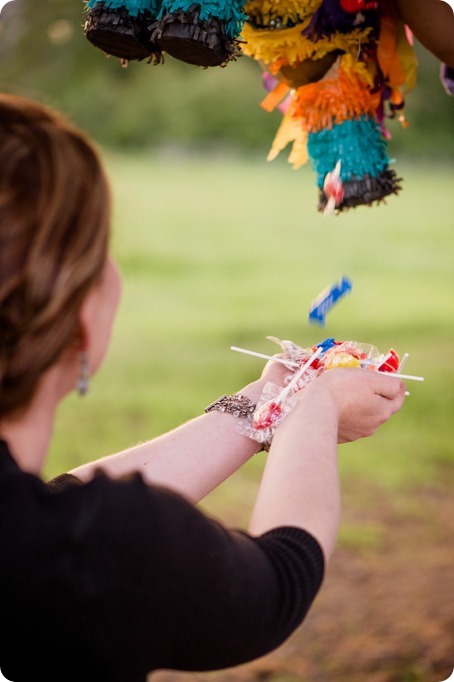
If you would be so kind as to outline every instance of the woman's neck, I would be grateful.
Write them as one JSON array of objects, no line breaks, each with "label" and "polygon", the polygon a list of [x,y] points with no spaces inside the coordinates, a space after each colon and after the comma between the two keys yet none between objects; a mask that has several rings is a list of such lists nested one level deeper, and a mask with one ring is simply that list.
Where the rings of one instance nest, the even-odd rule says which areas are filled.
[{"label": "woman's neck", "polygon": [[52,425],[50,428],[42,421],[37,423],[32,419],[23,420],[21,417],[20,420],[11,420],[0,423],[0,432],[2,439],[6,441],[9,449],[18,466],[25,471],[38,475],[40,474],[44,464],[49,446],[52,433]]},{"label": "woman's neck", "polygon": [[40,474],[44,465],[52,436],[56,409],[61,396],[59,388],[60,384],[58,373],[50,370],[43,378],[29,406],[17,416],[0,420],[0,437],[6,441],[13,457],[21,469],[36,475]]}]

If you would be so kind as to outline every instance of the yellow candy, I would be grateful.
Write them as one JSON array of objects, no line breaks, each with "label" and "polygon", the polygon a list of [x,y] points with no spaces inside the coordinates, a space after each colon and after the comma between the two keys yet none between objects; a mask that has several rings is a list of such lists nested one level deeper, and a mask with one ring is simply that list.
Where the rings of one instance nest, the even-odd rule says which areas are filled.
[{"label": "yellow candy", "polygon": [[334,354],[327,359],[324,365],[325,370],[340,367],[357,367],[361,365],[360,361],[356,358],[350,354],[345,352],[339,352]]}]

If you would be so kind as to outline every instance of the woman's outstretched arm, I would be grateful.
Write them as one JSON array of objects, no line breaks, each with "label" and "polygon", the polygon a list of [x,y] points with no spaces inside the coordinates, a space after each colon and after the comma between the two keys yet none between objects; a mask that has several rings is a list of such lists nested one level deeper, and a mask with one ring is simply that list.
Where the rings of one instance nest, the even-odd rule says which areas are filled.
[{"label": "woman's outstretched arm", "polygon": [[[302,399],[277,429],[268,459],[265,482],[276,465],[272,464],[277,458],[285,466],[294,467],[296,477],[300,468],[310,466],[307,456],[308,450],[324,453],[327,470],[322,476],[325,485],[329,478],[336,490],[336,444],[370,435],[402,404],[403,390],[401,381],[365,370],[354,369],[352,374],[350,370],[332,370],[316,380],[301,392]],[[74,469],[71,473],[83,481],[89,480],[97,469],[101,469],[110,476],[119,477],[139,471],[148,483],[163,485],[186,497],[190,502],[197,503],[244,464],[260,447],[256,442],[235,431],[236,418],[226,413],[212,412],[200,416],[159,437],[131,448]],[[287,370],[272,362],[266,366],[261,379],[244,388],[241,392],[255,402],[259,399],[264,384],[268,381],[282,382]],[[260,518],[264,524],[259,497],[252,529]],[[376,391],[379,387],[387,397],[392,392],[392,398],[377,398]],[[348,397],[351,404],[346,407]]]},{"label": "woman's outstretched arm", "polygon": [[401,408],[404,398],[404,386],[401,381],[366,369],[352,368],[330,370],[310,384],[300,392],[300,400],[277,429],[273,439],[250,524],[250,532],[258,535],[278,526],[293,526],[304,529],[317,539],[327,560],[332,552],[337,532],[340,510],[340,498],[337,459],[337,443],[350,441],[369,436],[394,413]]},{"label": "woman's outstretched arm", "polygon": [[[75,468],[70,473],[84,482],[92,478],[96,470],[100,469],[112,477],[120,477],[137,471],[141,473],[147,483],[163,485],[186,497],[190,502],[197,503],[231,475],[262,448],[258,443],[236,431],[237,418],[230,414],[214,411],[199,416],[158,437],[122,451]],[[238,392],[250,399],[255,404],[259,399],[264,386],[268,381],[284,386],[284,378],[291,373],[285,366],[276,362],[267,362],[260,379],[246,386]]]}]

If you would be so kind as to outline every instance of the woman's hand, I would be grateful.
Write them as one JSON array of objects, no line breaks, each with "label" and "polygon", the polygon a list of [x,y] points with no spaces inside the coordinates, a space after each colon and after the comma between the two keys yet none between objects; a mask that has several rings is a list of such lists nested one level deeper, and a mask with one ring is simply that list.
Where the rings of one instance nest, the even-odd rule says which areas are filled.
[{"label": "woman's hand", "polygon": [[[259,378],[241,389],[237,392],[250,398],[254,403],[258,402],[265,386],[268,382],[276,384],[282,387],[286,386],[286,379],[290,378],[294,372],[294,368],[289,368],[280,362],[277,362],[273,360],[268,360],[263,369]],[[277,354],[272,357],[278,358],[282,358],[283,354]]]},{"label": "woman's hand", "polygon": [[334,402],[338,416],[338,443],[345,443],[373,435],[379,426],[384,423],[396,412],[400,409],[404,401],[405,385],[401,380],[388,375],[367,369],[357,368],[338,368],[327,371],[308,385],[303,391],[317,394],[321,392],[326,392],[326,397]]},{"label": "woman's hand", "polygon": [[[282,363],[274,360],[269,360],[264,367],[261,376],[263,383],[271,382],[284,387],[286,378],[291,378],[295,370],[286,366]],[[284,354],[276,354],[274,357],[278,359],[282,359]]]}]

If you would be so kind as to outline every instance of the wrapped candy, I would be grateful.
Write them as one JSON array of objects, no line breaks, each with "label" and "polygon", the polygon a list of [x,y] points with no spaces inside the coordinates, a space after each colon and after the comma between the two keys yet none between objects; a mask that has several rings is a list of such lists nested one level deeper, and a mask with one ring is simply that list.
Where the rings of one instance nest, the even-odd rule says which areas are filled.
[{"label": "wrapped candy", "polygon": [[326,205],[324,209],[324,214],[328,214],[333,213],[337,206],[341,205],[344,195],[344,189],[342,180],[340,176],[341,165],[341,161],[339,160],[333,170],[333,171],[326,173],[323,183],[323,191],[327,201]]},{"label": "wrapped candy", "polygon": [[265,385],[258,403],[252,420],[239,420],[236,426],[236,430],[246,436],[260,443],[266,444],[270,443],[275,430],[279,423],[284,419],[286,415],[296,403],[297,399],[292,395],[288,396],[287,401],[278,404],[277,399],[282,388],[279,386],[270,382]]},{"label": "wrapped candy", "polygon": [[366,367],[372,369],[378,369],[380,364],[383,360],[383,355],[381,355],[376,347],[370,344],[366,344],[352,341],[337,342],[325,352],[322,363],[324,371],[338,367]]},{"label": "wrapped candy", "polygon": [[309,310],[309,322],[319,324],[324,327],[325,323],[325,319],[326,315],[337,302],[352,290],[352,283],[350,279],[344,275],[339,283],[335,283],[329,287],[326,288],[311,302]]},{"label": "wrapped candy", "polygon": [[[423,381],[422,377],[397,374],[403,366],[396,351],[392,348],[385,354],[380,353],[377,347],[371,344],[353,341],[337,341],[332,337],[327,338],[319,343],[308,348],[303,348],[291,341],[269,336],[267,338],[280,346],[282,357],[277,360],[288,366],[289,372],[284,381],[284,388],[270,382],[265,385],[254,412],[249,420],[240,420],[236,426],[236,430],[258,442],[269,445],[277,428],[298,401],[297,393],[324,372],[341,367],[360,367],[375,371],[393,373],[400,377]],[[262,357],[275,358],[232,346],[232,349]]]},{"label": "wrapped candy", "polygon": [[400,361],[398,355],[394,349],[390,349],[385,357],[381,359],[381,363],[378,367],[378,371],[389,372],[397,372],[400,368]]},{"label": "wrapped candy", "polygon": [[237,430],[261,443],[269,443],[276,427],[285,417],[295,403],[294,394],[303,388],[317,373],[314,364],[323,351],[322,347],[317,347],[312,353],[303,352],[301,365],[283,388],[271,383],[266,384],[264,390],[253,414],[251,422],[243,421],[238,423]]}]

